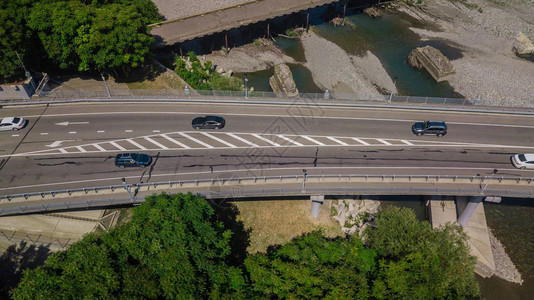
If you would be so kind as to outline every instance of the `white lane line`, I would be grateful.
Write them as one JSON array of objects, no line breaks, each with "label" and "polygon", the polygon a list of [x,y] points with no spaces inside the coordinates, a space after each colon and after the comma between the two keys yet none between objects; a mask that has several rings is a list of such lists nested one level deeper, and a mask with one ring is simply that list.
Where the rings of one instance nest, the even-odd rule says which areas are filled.
[{"label": "white lane line", "polygon": [[134,131],[132,130],[125,130],[126,133],[131,133]]},{"label": "white lane line", "polygon": [[413,146],[414,144],[406,140],[402,140],[400,141],[408,145]]},{"label": "white lane line", "polygon": [[58,150],[62,153],[69,153],[69,152],[62,148],[58,148]]},{"label": "white lane line", "polygon": [[370,145],[370,143],[368,143],[358,138],[351,138],[357,142],[367,146],[368,145]]},{"label": "white lane line", "polygon": [[287,136],[281,135],[277,135],[278,137],[291,143],[297,146],[302,146],[304,145],[291,139],[286,137]]},{"label": "white lane line", "polygon": [[259,139],[272,145],[276,147],[280,147],[280,145],[272,141],[257,134],[253,134],[251,135]]},{"label": "white lane line", "polygon": [[40,135],[48,135],[48,133],[40,133]]},{"label": "white lane line", "polygon": [[310,137],[305,135],[302,135],[302,137],[314,143],[319,145],[324,146],[325,144]]},{"label": "white lane line", "polygon": [[142,150],[148,150],[145,147],[134,141],[130,139],[125,139],[133,145],[141,149]]},{"label": "white lane line", "polygon": [[161,131],[159,130],[154,130],[151,132],[155,133],[159,133]]},{"label": "white lane line", "polygon": [[232,133],[225,133],[228,135],[249,145],[253,147],[260,147],[254,143],[251,142],[236,135]]},{"label": "white lane line", "polygon": [[107,150],[98,144],[91,144],[98,149],[103,152],[106,152]]},{"label": "white lane line", "polygon": [[115,142],[114,141],[110,141],[109,143],[120,150],[125,151],[126,149]]},{"label": "white lane line", "polygon": [[181,132],[179,132],[179,134],[195,142],[204,146],[205,147],[210,148],[214,148],[214,147],[193,137],[185,133]]},{"label": "white lane line", "polygon": [[159,135],[173,143],[178,145],[186,149],[191,149],[191,147],[189,147],[189,146],[182,143],[170,137],[165,134],[163,134]]},{"label": "white lane line", "polygon": [[340,140],[333,137],[326,137],[329,139],[333,141],[342,145],[347,146],[348,144]]},{"label": "white lane line", "polygon": [[104,133],[106,131],[104,130],[101,130],[97,131],[97,133]]},{"label": "white lane line", "polygon": [[392,144],[382,139],[375,139],[378,141],[386,145],[392,145]]},{"label": "white lane line", "polygon": [[12,134],[13,137],[15,137],[19,136],[19,134]]},{"label": "white lane line", "polygon": [[78,132],[74,131],[70,131],[72,132],[69,132],[69,134],[76,134]]},{"label": "white lane line", "polygon": [[160,143],[159,143],[151,138],[149,137],[145,137],[143,138],[150,142],[154,144],[163,149],[167,149],[169,148],[164,145]]},{"label": "white lane line", "polygon": [[85,149],[80,146],[74,146],[81,152],[87,152]]},{"label": "white lane line", "polygon": [[236,148],[238,147],[234,145],[221,139],[210,134],[205,132],[201,132],[201,134],[202,134],[217,141],[226,145],[232,148]]}]

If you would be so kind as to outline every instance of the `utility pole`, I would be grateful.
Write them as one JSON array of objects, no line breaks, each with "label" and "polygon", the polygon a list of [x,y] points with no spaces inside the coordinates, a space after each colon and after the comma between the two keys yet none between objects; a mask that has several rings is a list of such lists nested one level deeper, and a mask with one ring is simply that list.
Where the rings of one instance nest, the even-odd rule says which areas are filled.
[{"label": "utility pole", "polygon": [[111,98],[111,94],[109,89],[105,78],[102,72],[101,75],[101,76],[105,84],[106,89],[108,94],[108,98]]}]

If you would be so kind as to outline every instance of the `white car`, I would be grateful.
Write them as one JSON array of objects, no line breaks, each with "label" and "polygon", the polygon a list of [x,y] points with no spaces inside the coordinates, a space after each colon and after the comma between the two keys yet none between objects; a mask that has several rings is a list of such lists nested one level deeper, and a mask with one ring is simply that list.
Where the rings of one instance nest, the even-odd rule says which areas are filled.
[{"label": "white car", "polygon": [[513,156],[511,156],[511,161],[514,167],[522,169],[534,169],[534,154],[517,154]]},{"label": "white car", "polygon": [[23,118],[19,117],[7,117],[0,119],[0,131],[14,130],[18,130],[23,128],[26,124],[27,121]]}]

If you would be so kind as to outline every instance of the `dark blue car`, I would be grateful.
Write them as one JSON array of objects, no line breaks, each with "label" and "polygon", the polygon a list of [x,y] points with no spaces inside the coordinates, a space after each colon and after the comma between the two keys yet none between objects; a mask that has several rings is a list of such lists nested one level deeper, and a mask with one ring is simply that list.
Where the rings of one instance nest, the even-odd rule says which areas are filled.
[{"label": "dark blue car", "polygon": [[115,165],[122,168],[129,167],[145,167],[151,164],[152,160],[151,156],[147,154],[137,153],[121,153],[116,156],[115,161]]}]

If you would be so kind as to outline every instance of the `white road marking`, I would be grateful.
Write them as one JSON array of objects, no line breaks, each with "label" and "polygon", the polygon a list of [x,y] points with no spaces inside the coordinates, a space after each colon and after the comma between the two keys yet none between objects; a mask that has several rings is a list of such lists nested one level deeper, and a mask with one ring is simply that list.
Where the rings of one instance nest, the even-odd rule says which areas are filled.
[{"label": "white road marking", "polygon": [[120,150],[125,151],[126,149],[115,142],[114,141],[110,141],[109,143]]},{"label": "white road marking", "polygon": [[201,134],[202,134],[217,141],[226,145],[232,148],[236,148],[238,147],[234,145],[221,139],[210,134],[205,132],[201,132]]},{"label": "white road marking", "polygon": [[74,146],[81,152],[87,152],[83,147],[79,146]]},{"label": "white road marking", "polygon": [[302,146],[304,145],[291,139],[286,137],[287,136],[281,135],[277,135],[278,137],[287,141],[297,146]]},{"label": "white road marking", "polygon": [[383,139],[375,139],[378,141],[386,145],[392,145],[392,144],[388,142]]},{"label": "white road marking", "polygon": [[102,152],[106,152],[107,150],[98,144],[91,144]]},{"label": "white road marking", "polygon": [[232,133],[225,133],[228,135],[249,145],[253,147],[260,147],[256,144],[251,142],[236,135]]},{"label": "white road marking", "polygon": [[413,146],[414,144],[406,140],[402,140],[400,141],[408,145]]},{"label": "white road marking", "polygon": [[149,137],[144,137],[144,139],[154,144],[163,149],[167,149],[169,148],[164,145],[160,143],[159,143],[151,138]]},{"label": "white road marking", "polygon": [[161,131],[159,130],[154,130],[151,132],[155,133],[159,133]]},{"label": "white road marking", "polygon": [[148,150],[145,147],[134,141],[130,139],[125,139],[133,145],[141,149],[142,150]]},{"label": "white road marking", "polygon": [[72,132],[69,132],[69,134],[76,134],[78,132],[74,131],[70,131]]},{"label": "white road marking", "polygon": [[302,137],[310,141],[319,145],[324,146],[325,144],[310,137],[306,135],[302,135]]},{"label": "white road marking", "polygon": [[44,145],[47,147],[58,147],[61,143],[71,141],[75,141],[73,140],[58,140],[60,141],[55,141],[52,143],[48,145]]},{"label": "white road marking", "polygon": [[282,146],[272,141],[257,134],[253,134],[251,135],[259,139],[272,145],[276,147],[278,147]]},{"label": "white road marking", "polygon": [[55,123],[55,125],[63,126],[74,125],[89,124],[89,122],[73,122],[65,121],[67,122],[63,122]]},{"label": "white road marking", "polygon": [[371,144],[369,143],[368,143],[358,138],[351,138],[354,140],[362,144],[367,146]]},{"label": "white road marking", "polygon": [[40,135],[48,135],[48,133],[40,133]]},{"label": "white road marking", "polygon": [[126,133],[131,133],[134,131],[132,130],[125,130]]},{"label": "white road marking", "polygon": [[96,132],[100,133],[104,133],[106,131],[104,130],[100,130]]},{"label": "white road marking", "polygon": [[69,152],[62,148],[57,149],[62,153],[69,153]]},{"label": "white road marking", "polygon": [[347,146],[348,144],[344,142],[333,137],[329,137],[327,138],[333,141],[342,145]]},{"label": "white road marking", "polygon": [[15,137],[19,136],[19,134],[12,134],[13,137]]},{"label": "white road marking", "polygon": [[195,142],[204,146],[205,147],[210,148],[214,148],[214,147],[193,137],[192,137],[187,134],[183,132],[179,132],[179,134]]},{"label": "white road marking", "polygon": [[182,143],[170,137],[165,134],[163,134],[159,135],[173,143],[178,145],[186,149],[191,149],[191,147],[189,147],[189,146]]}]

